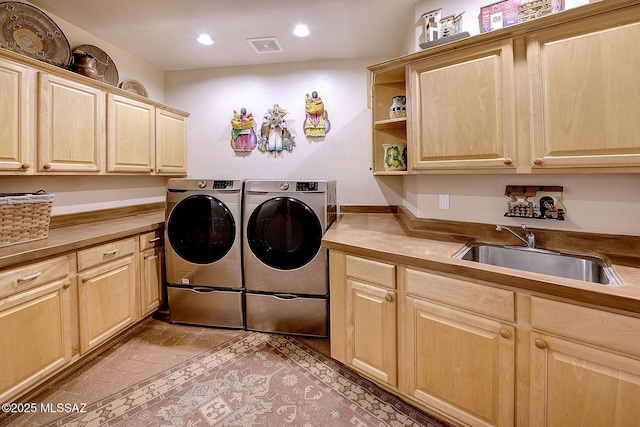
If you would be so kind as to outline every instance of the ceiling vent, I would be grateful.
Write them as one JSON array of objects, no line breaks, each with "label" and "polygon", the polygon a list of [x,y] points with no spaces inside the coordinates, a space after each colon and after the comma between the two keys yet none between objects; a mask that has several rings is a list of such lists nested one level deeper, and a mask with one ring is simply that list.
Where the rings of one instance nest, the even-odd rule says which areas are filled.
[{"label": "ceiling vent", "polygon": [[281,45],[275,37],[264,37],[262,38],[256,38],[246,39],[247,41],[257,53],[268,53],[283,52]]}]

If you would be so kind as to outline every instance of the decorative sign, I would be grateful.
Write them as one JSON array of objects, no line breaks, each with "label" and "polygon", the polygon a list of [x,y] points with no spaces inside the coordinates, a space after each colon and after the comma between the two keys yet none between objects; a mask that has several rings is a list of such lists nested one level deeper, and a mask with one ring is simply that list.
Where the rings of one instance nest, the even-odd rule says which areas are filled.
[{"label": "decorative sign", "polygon": [[561,199],[563,190],[563,186],[506,186],[505,194],[508,198],[507,205],[507,211],[503,216],[510,217],[545,219],[564,220],[566,213],[564,206]]}]

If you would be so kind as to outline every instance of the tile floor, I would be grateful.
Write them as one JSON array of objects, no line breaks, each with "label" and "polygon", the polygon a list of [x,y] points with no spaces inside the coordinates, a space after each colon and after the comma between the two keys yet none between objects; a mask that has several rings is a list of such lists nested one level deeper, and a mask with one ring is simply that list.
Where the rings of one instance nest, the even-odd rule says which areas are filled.
[{"label": "tile floor", "polygon": [[[90,404],[177,365],[215,346],[239,335],[243,331],[195,326],[170,324],[166,316],[159,315],[140,325],[127,339],[114,344],[92,361],[88,362],[77,370],[33,399],[38,405],[43,402],[62,403],[83,403]],[[26,414],[5,418],[0,414],[0,426],[44,426],[65,414]],[[330,355],[329,339],[307,337],[299,337],[301,341],[320,352]]]}]

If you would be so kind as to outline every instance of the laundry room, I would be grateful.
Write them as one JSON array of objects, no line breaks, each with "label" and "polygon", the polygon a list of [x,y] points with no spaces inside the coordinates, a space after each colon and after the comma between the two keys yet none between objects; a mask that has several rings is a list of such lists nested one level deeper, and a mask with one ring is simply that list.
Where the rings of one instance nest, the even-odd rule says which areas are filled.
[{"label": "laundry room", "polygon": [[[640,0],[394,0],[227,2],[148,0],[35,0],[0,3],[0,121],[0,331],[0,402],[37,402],[38,413],[3,405],[0,422],[68,423],[103,416],[161,424],[254,425],[337,425],[408,420],[404,425],[462,426],[551,425],[605,425],[604,414],[620,413],[616,426],[634,425],[640,375],[640,192],[640,161],[639,78]],[[87,404],[88,411],[47,411],[57,401]]]}]

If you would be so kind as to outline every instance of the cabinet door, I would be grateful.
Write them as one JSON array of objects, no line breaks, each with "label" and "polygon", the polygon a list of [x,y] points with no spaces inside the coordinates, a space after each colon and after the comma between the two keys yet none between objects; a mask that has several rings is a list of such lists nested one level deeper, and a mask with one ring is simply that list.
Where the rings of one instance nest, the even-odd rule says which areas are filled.
[{"label": "cabinet door", "polygon": [[410,116],[410,147],[409,160],[412,170],[420,171],[439,170],[495,170],[503,172],[515,172],[515,127],[513,66],[513,49],[511,39],[453,52],[415,63],[409,68],[411,101]]},{"label": "cabinet door", "polygon": [[570,23],[557,28],[538,32],[528,37],[527,56],[531,88],[533,169],[574,168],[578,167],[605,168],[640,165],[640,73],[640,51],[637,46],[640,35],[640,6]]},{"label": "cabinet door", "polygon": [[348,279],[347,310],[347,363],[367,374],[392,386],[397,386],[396,308],[396,293],[388,289],[363,283],[352,279]]},{"label": "cabinet door", "polygon": [[51,172],[100,172],[104,167],[105,137],[105,116],[106,100],[104,91],[55,76],[40,72],[39,77],[38,104],[39,113],[38,132],[38,171]]},{"label": "cabinet door", "polygon": [[562,427],[597,427],[601,426],[622,427],[637,426],[640,414],[640,360],[578,344],[563,339],[532,333],[531,353],[531,426]]},{"label": "cabinet door", "polygon": [[401,374],[406,393],[432,407],[444,412],[470,426],[510,426],[514,424],[514,396],[515,360],[514,327],[489,319],[413,298],[407,296],[406,315],[404,326],[404,348]]},{"label": "cabinet door", "polygon": [[156,157],[155,170],[157,174],[174,175],[185,175],[187,172],[187,118],[181,115],[160,108],[156,108]]},{"label": "cabinet door", "polygon": [[7,402],[29,388],[66,365],[72,358],[71,335],[71,319],[70,296],[71,278],[65,278],[0,300],[0,350],[0,401]]},{"label": "cabinet door", "polygon": [[163,266],[162,260],[163,250],[162,246],[145,250],[140,254],[141,258],[140,262],[141,278],[140,294],[141,306],[141,315],[143,316],[152,312],[159,307],[161,293]]},{"label": "cabinet door", "polygon": [[79,275],[79,301],[80,347],[81,355],[85,353],[108,339],[136,320],[136,301],[135,288],[136,284],[135,265],[133,255],[108,263],[87,271]]},{"label": "cabinet door", "polygon": [[107,146],[107,172],[131,172],[150,173],[154,170],[155,148],[155,111],[154,106],[109,93],[108,98],[108,123]]},{"label": "cabinet door", "polygon": [[33,72],[28,68],[0,59],[0,108],[0,171],[15,171],[26,172],[30,170],[32,161],[31,156],[32,130],[35,124],[32,108],[33,86],[34,88]]}]

